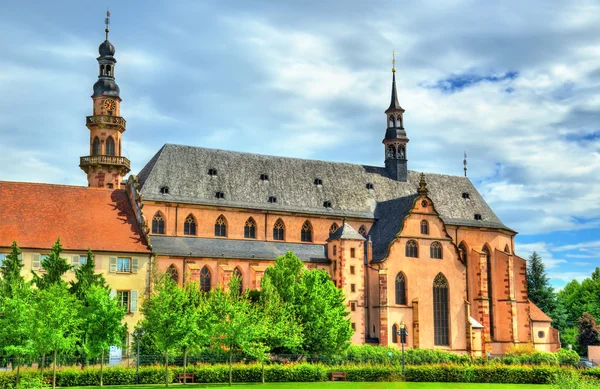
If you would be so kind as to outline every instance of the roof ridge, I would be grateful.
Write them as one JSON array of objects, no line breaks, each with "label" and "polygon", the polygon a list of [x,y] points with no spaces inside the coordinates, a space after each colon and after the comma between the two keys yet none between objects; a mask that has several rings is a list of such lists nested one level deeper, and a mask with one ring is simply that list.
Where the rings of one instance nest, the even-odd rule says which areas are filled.
[{"label": "roof ridge", "polygon": [[20,181],[16,181],[0,180],[0,184],[14,184],[19,185],[40,186],[44,186],[61,187],[75,189],[93,190],[100,191],[112,192],[118,190],[123,190],[125,189],[102,188],[96,187],[92,187],[80,185],[61,184],[47,183],[38,182]]}]

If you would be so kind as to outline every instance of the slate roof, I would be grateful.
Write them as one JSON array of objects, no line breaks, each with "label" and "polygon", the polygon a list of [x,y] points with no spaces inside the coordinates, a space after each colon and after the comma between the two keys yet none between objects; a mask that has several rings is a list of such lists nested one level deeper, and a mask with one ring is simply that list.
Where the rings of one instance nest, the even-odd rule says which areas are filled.
[{"label": "slate roof", "polygon": [[[384,259],[390,242],[400,230],[402,222],[412,206],[417,195],[420,172],[409,171],[408,182],[400,182],[391,178],[385,168],[354,164],[272,156],[170,144],[165,144],[138,174],[141,195],[145,200],[166,201],[187,204],[211,205],[253,209],[286,211],[318,215],[376,219],[369,233],[373,241],[373,260],[378,261]],[[430,197],[444,222],[451,225],[496,228],[512,231],[500,221],[467,177],[425,173],[425,177]],[[169,188],[169,195],[161,194],[159,189],[165,185]],[[208,173],[208,169],[217,169],[217,175],[211,177]],[[219,199],[215,197],[216,192],[223,192],[225,199]],[[269,196],[277,197],[277,203],[268,203]],[[474,220],[474,214],[480,214],[483,220]],[[260,180],[262,174],[268,174],[268,180]],[[330,208],[323,207],[326,201],[332,202]],[[317,178],[322,181],[322,185],[314,185]],[[464,199],[462,193],[469,193],[469,199]],[[367,189],[367,183],[373,184],[374,189]]]},{"label": "slate roof", "polygon": [[552,322],[552,319],[547,315],[538,307],[535,304],[529,300],[530,313],[530,317],[532,321],[548,322]]},{"label": "slate roof", "polygon": [[22,248],[49,250],[59,237],[64,248],[68,250],[86,251],[89,247],[94,251],[133,253],[151,253],[141,232],[127,194],[125,190],[114,190],[74,186],[0,181],[0,208],[2,212],[0,219],[0,247],[10,247],[14,240]]},{"label": "slate roof", "polygon": [[336,230],[337,231],[329,236],[328,241],[339,239],[344,240],[360,240],[364,241],[366,239],[361,235],[351,226],[348,223],[344,222],[342,226]]},{"label": "slate roof", "polygon": [[221,258],[274,260],[277,256],[281,256],[292,250],[296,256],[303,261],[329,263],[326,253],[326,246],[322,244],[309,244],[247,240],[237,240],[214,238],[180,237],[158,236],[152,236],[151,240],[153,251],[159,255],[166,255],[190,257],[198,257]]}]

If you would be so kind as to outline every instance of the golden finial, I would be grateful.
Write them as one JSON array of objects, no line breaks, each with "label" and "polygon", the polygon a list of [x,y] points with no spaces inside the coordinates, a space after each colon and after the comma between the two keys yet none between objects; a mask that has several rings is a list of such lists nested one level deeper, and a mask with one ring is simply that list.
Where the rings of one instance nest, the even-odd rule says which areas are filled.
[{"label": "golden finial", "polygon": [[392,56],[393,54],[392,66],[393,64],[392,71],[394,73],[396,72],[395,65],[395,51],[393,51]]}]

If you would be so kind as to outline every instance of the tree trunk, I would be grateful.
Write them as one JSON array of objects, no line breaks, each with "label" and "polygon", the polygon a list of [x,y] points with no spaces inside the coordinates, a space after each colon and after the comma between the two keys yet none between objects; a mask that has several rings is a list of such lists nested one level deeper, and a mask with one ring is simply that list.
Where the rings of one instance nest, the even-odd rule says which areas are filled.
[{"label": "tree trunk", "polygon": [[53,374],[52,385],[52,389],[55,389],[56,387],[56,355],[57,353],[56,348],[53,352]]},{"label": "tree trunk", "polygon": [[103,366],[104,354],[104,350],[103,350],[101,355],[100,372],[100,385],[102,388],[103,384]]},{"label": "tree trunk", "polygon": [[184,351],[184,360],[183,364],[184,370],[184,378],[183,383],[185,386],[187,379],[187,348],[185,348]]},{"label": "tree trunk", "polygon": [[41,375],[43,381],[44,366],[45,364],[45,354],[42,355],[41,368]]},{"label": "tree trunk", "polygon": [[21,358],[20,354],[17,358],[17,365],[16,382],[16,389],[18,389],[19,385],[20,377],[20,366]]},{"label": "tree trunk", "polygon": [[264,376],[265,378],[264,371],[265,373],[264,364],[264,359],[262,359],[261,362],[261,368],[262,384],[266,383],[265,382],[265,380]]},{"label": "tree trunk", "polygon": [[232,355],[233,353],[232,348],[234,347],[230,346],[229,353],[229,386],[233,385],[232,384]]},{"label": "tree trunk", "polygon": [[168,387],[168,350],[166,350],[165,353],[165,386]]}]

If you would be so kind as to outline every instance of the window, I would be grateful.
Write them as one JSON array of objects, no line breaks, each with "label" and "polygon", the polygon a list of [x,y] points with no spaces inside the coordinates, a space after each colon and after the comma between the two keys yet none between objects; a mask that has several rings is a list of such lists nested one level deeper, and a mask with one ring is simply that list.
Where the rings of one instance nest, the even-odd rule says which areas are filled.
[{"label": "window", "polygon": [[350,274],[355,274],[355,266],[350,266]]},{"label": "window", "polygon": [[488,291],[489,305],[490,335],[493,340],[495,336],[494,321],[493,290],[492,274],[492,260],[491,256],[490,251],[487,245],[482,248],[482,252],[486,255],[487,273],[487,281]]},{"label": "window", "polygon": [[543,331],[538,331],[538,337],[540,338],[544,338],[545,336],[545,332]]},{"label": "window", "polygon": [[405,256],[408,257],[418,258],[418,247],[416,242],[412,240],[409,240],[406,244]]},{"label": "window", "polygon": [[3,263],[6,258],[6,254],[0,254],[0,267],[3,266]]},{"label": "window", "polygon": [[93,145],[92,152],[93,155],[99,155],[101,154],[100,145],[100,141],[98,137],[96,136],[93,141]]},{"label": "window", "polygon": [[256,237],[256,224],[253,218],[249,218],[245,223],[244,230],[244,237],[246,238],[255,239]]},{"label": "window", "polygon": [[351,302],[350,305],[351,311],[356,311],[356,304],[355,302]]},{"label": "window", "polygon": [[277,203],[277,197],[273,196],[271,196],[268,198],[268,202],[271,203]]},{"label": "window", "polygon": [[160,188],[160,193],[163,194],[169,194],[169,188],[166,186],[164,186]]},{"label": "window", "polygon": [[118,258],[117,267],[117,272],[122,273],[130,273],[131,271],[131,258]]},{"label": "window", "polygon": [[430,247],[430,258],[435,259],[442,259],[442,247],[440,243],[438,242],[433,242]]},{"label": "window", "polygon": [[208,170],[208,175],[212,177],[217,176],[217,169],[211,168],[209,169]]},{"label": "window", "polygon": [[433,298],[434,320],[434,345],[439,346],[449,346],[449,311],[448,288],[448,284],[446,279],[442,273],[439,273],[435,278],[433,284]]},{"label": "window", "polygon": [[269,179],[269,175],[267,174],[261,174],[260,176],[260,180],[264,181],[268,181]]},{"label": "window", "polygon": [[226,221],[223,215],[220,215],[217,219],[215,223],[215,236],[220,237],[225,237],[227,236],[226,229],[227,231]]},{"label": "window", "polygon": [[237,267],[236,267],[233,272],[233,275],[237,277],[239,280],[239,288],[238,293],[241,295],[243,292],[243,276],[241,270]]},{"label": "window", "polygon": [[[44,263],[49,257],[49,255],[41,255],[39,265],[39,271],[45,271]],[[35,262],[35,259],[34,260]]]},{"label": "window", "polygon": [[196,223],[194,218],[192,214],[188,215],[184,222],[184,235],[196,235]]},{"label": "window", "polygon": [[338,229],[339,228],[337,224],[338,223],[334,223],[330,226],[329,233],[331,234],[335,233]]},{"label": "window", "polygon": [[508,245],[505,245],[505,247],[504,252],[508,254],[510,254],[510,249]]},{"label": "window", "polygon": [[85,255],[74,255],[76,256],[72,256],[71,262],[72,268],[73,270],[82,266],[86,264],[87,262],[87,256]]},{"label": "window", "polygon": [[211,273],[207,266],[205,266],[201,269],[200,276],[200,283],[201,289],[203,292],[207,292],[211,290]]},{"label": "window", "polygon": [[427,208],[428,204],[429,203],[425,200],[423,200],[421,204],[423,208]]},{"label": "window", "polygon": [[130,291],[117,291],[116,298],[117,296],[117,303],[121,308],[125,310],[125,312],[130,312]]},{"label": "window", "polygon": [[164,234],[165,232],[165,224],[164,219],[161,213],[157,212],[154,216],[152,222],[152,233],[155,234]]},{"label": "window", "polygon": [[366,189],[370,190],[374,190],[374,184],[372,183],[367,183],[366,185]]},{"label": "window", "polygon": [[352,293],[356,292],[356,286],[355,284],[351,284],[351,291]]},{"label": "window", "polygon": [[396,324],[393,324],[391,332],[392,332],[392,343],[398,343],[398,328]]},{"label": "window", "polygon": [[356,323],[352,322],[351,325],[352,330],[355,331],[356,329]]},{"label": "window", "polygon": [[309,221],[307,221],[309,220],[305,221],[302,227],[301,234],[301,241],[304,242],[312,242],[312,228]]},{"label": "window", "polygon": [[278,219],[274,225],[273,230],[273,240],[278,240],[282,241],[285,240],[285,228],[282,220]]},{"label": "window", "polygon": [[175,265],[173,264],[167,269],[167,273],[173,282],[177,283],[179,282],[178,271]]},{"label": "window", "polygon": [[366,237],[367,235],[367,231],[365,226],[363,225],[361,225],[358,231],[361,236]]},{"label": "window", "polygon": [[333,247],[333,255],[336,256],[337,254],[337,247],[335,244]]},{"label": "window", "polygon": [[474,217],[475,220],[482,220],[482,218],[481,214],[475,214]]},{"label": "window", "polygon": [[470,194],[467,192],[463,192],[462,194],[462,198],[465,199],[470,199]]},{"label": "window", "polygon": [[406,288],[406,279],[405,275],[400,271],[395,278],[395,296],[396,304],[401,305],[407,305]]},{"label": "window", "polygon": [[113,184],[112,183],[108,183],[107,185],[106,183],[107,188],[109,189],[113,189]]},{"label": "window", "polygon": [[458,248],[461,261],[466,264],[467,262],[467,250],[465,245],[462,241]]},{"label": "window", "polygon": [[325,202],[324,200],[323,206],[326,208],[331,208],[332,206],[332,205],[331,201],[327,200]]},{"label": "window", "polygon": [[315,178],[314,183],[316,185],[323,185],[323,183],[322,179],[318,178]]},{"label": "window", "polygon": [[106,140],[106,150],[105,154],[109,156],[114,156],[115,154],[115,144],[113,139],[110,135]]},{"label": "window", "polygon": [[218,199],[224,199],[225,197],[224,192],[221,192],[219,191],[215,193],[215,197]]},{"label": "window", "polygon": [[395,158],[396,152],[396,150],[394,146],[392,145],[388,145],[387,150],[387,159],[390,159]]},{"label": "window", "polygon": [[355,248],[351,248],[350,251],[350,256],[351,258],[355,258]]},{"label": "window", "polygon": [[420,226],[420,230],[422,235],[429,235],[429,224],[426,220],[422,220]]}]

